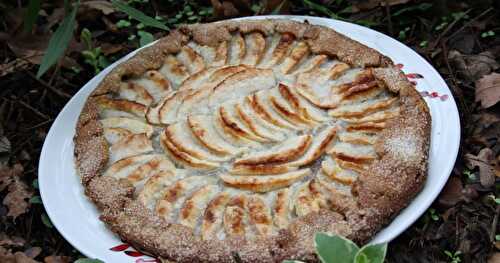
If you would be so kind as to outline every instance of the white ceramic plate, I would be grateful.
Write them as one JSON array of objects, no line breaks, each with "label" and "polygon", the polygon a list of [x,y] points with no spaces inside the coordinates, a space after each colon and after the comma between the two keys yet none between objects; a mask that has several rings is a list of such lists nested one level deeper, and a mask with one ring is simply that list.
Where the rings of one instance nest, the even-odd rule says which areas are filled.
[{"label": "white ceramic plate", "polygon": [[[150,262],[151,258],[145,257],[132,257],[125,253],[112,251],[109,249],[122,243],[119,238],[106,228],[99,219],[99,213],[93,204],[85,196],[73,163],[73,138],[77,119],[87,97],[107,73],[119,63],[134,55],[135,51],[108,67],[86,84],[66,105],[55,120],[47,136],[43,147],[39,165],[39,183],[41,196],[48,215],[61,234],[77,249],[90,258],[97,258],[107,262]],[[418,73],[424,77],[417,80],[417,89],[423,93],[432,115],[432,130],[428,172],[428,178],[422,192],[386,227],[376,235],[372,242],[388,242],[401,233],[420,217],[438,195],[446,182],[454,165],[458,151],[460,138],[460,125],[457,107],[449,89],[439,74],[428,62],[407,46],[379,32],[354,24],[323,18],[300,16],[268,16],[264,17],[251,17],[251,19],[276,18],[285,18],[302,21],[307,20],[311,23],[327,26],[387,55],[396,63],[404,65],[403,69],[404,73]]]}]

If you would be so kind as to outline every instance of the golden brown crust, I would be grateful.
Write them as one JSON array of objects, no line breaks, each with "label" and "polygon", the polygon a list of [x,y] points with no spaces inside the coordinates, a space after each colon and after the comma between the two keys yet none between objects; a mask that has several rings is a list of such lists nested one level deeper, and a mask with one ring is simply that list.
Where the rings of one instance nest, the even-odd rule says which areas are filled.
[{"label": "golden brown crust", "polygon": [[[431,120],[428,108],[421,97],[399,69],[392,67],[392,61],[378,52],[325,27],[283,20],[226,21],[209,24],[184,26],[165,37],[152,46],[144,49],[132,58],[114,68],[98,86],[87,101],[78,120],[75,138],[75,162],[88,196],[103,212],[101,219],[124,240],[141,249],[158,256],[179,262],[279,262],[284,259],[317,260],[312,241],[313,234],[321,231],[340,234],[362,243],[367,241],[411,200],[422,188],[426,176]],[[331,55],[352,66],[377,67],[373,71],[376,80],[393,92],[399,93],[401,110],[400,116],[383,123],[370,123],[350,124],[352,130],[383,130],[375,145],[378,158],[370,163],[362,173],[354,183],[353,194],[357,196],[357,204],[340,193],[335,193],[330,204],[339,213],[323,210],[300,217],[291,222],[288,228],[282,229],[275,235],[247,241],[241,237],[204,240],[194,234],[190,228],[177,224],[168,223],[132,197],[133,188],[130,184],[111,177],[101,177],[103,168],[107,165],[109,145],[104,138],[102,126],[98,120],[98,110],[93,97],[115,92],[123,78],[138,76],[149,70],[159,69],[168,54],[176,54],[190,39],[200,44],[216,47],[231,39],[231,34],[237,31],[245,33],[258,31],[264,35],[290,33],[294,38],[306,41],[312,53]],[[278,168],[264,166],[252,168],[256,174],[273,171]],[[408,154],[408,147],[415,151]]]}]

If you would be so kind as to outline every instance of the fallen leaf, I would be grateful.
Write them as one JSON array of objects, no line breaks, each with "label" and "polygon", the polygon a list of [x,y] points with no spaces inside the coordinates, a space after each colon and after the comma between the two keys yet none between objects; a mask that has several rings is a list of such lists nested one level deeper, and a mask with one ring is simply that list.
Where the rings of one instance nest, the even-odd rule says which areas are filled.
[{"label": "fallen leaf", "polygon": [[[18,58],[22,60],[28,61],[32,64],[39,65],[41,62],[47,48],[50,39],[53,34],[40,34],[36,35],[22,35],[13,37],[7,41],[7,44],[12,51],[16,56]],[[83,50],[83,46],[81,43],[77,43],[73,38],[68,47],[67,54],[71,52]],[[78,65],[75,60],[67,56],[66,55],[62,61],[62,66],[66,68],[70,68]]]},{"label": "fallen leaf", "polygon": [[5,263],[38,263],[40,262],[34,260],[26,255],[22,252],[15,252],[14,254],[9,250],[1,246],[0,247],[0,262]]},{"label": "fallen leaf", "polygon": [[8,184],[8,192],[5,196],[3,200],[3,204],[7,206],[8,210],[7,216],[13,217],[14,219],[26,212],[30,205],[28,201],[33,195],[28,189],[28,186],[24,182],[20,180],[20,176],[22,175],[23,169],[20,164],[16,164],[13,168],[9,168],[5,167],[0,170],[0,189],[3,190]]},{"label": "fallen leaf", "polygon": [[71,262],[71,258],[66,256],[59,256],[53,255],[51,256],[45,257],[44,260],[45,263],[67,263]]},{"label": "fallen leaf", "polygon": [[30,258],[34,258],[38,256],[42,251],[43,250],[39,247],[31,247],[24,251],[24,254]]},{"label": "fallen leaf", "polygon": [[495,56],[490,52],[486,51],[476,55],[464,55],[456,50],[452,50],[448,53],[448,57],[450,61],[454,66],[459,74],[473,81],[477,80],[483,76],[488,74],[497,69],[500,68],[500,64],[495,60]]},{"label": "fallen leaf", "polygon": [[214,11],[214,16],[218,18],[225,18],[239,16],[248,15],[252,14],[250,1],[246,0],[210,0]]},{"label": "fallen leaf", "polygon": [[494,253],[489,257],[488,262],[489,263],[496,263],[500,262],[500,252],[496,252]]},{"label": "fallen leaf", "polygon": [[12,167],[10,167],[4,166],[0,167],[0,192],[2,191],[11,184],[14,180],[14,178],[22,176],[23,168],[20,164],[17,164]]},{"label": "fallen leaf", "polygon": [[454,206],[457,203],[463,200],[463,188],[462,183],[460,179],[455,177],[450,177],[443,190],[440,195],[438,200],[441,205],[448,207]]},{"label": "fallen leaf", "polygon": [[475,86],[476,90],[475,91],[476,102],[480,101],[483,108],[487,108],[492,106],[496,104],[500,99],[500,74],[494,72],[484,76],[477,81],[476,80]]},{"label": "fallen leaf", "polygon": [[3,200],[3,204],[7,206],[9,210],[7,216],[13,217],[14,219],[23,214],[26,213],[30,205],[28,201],[33,195],[28,189],[27,185],[19,179],[15,178],[13,184],[12,182],[8,188],[8,193]]},{"label": "fallen leaf", "polygon": [[87,8],[93,9],[101,11],[104,15],[108,15],[116,11],[111,2],[107,1],[100,0],[96,0],[94,1],[90,1],[82,2],[80,6],[80,8],[84,8],[79,11],[80,12],[84,12],[84,9]]},{"label": "fallen leaf", "polygon": [[500,140],[499,142],[500,134],[500,118],[498,114],[487,112],[482,112],[473,116],[473,123],[470,124],[473,129],[472,135],[470,138],[470,144],[475,147],[479,147],[477,150],[487,147],[497,152],[498,151],[494,149],[498,146],[500,147]]},{"label": "fallen leaf", "polygon": [[488,188],[493,186],[495,182],[495,174],[500,177],[500,171],[493,169],[493,163],[495,159],[494,154],[492,150],[488,148],[484,148],[479,152],[477,156],[471,154],[467,154],[464,156],[466,164],[469,169],[474,169],[475,167],[479,167],[479,172],[480,182],[483,187]]},{"label": "fallen leaf", "polygon": [[124,47],[120,44],[114,44],[105,42],[100,45],[102,53],[106,56],[116,53],[124,49]]},{"label": "fallen leaf", "polygon": [[20,247],[24,246],[26,242],[23,238],[14,236],[15,237],[10,237],[8,236],[4,233],[0,233],[0,246],[7,247]]}]

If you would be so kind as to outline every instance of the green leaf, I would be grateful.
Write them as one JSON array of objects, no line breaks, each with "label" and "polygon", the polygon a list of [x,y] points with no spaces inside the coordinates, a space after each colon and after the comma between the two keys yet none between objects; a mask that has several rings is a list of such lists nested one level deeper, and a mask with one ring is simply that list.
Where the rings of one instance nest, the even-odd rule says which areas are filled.
[{"label": "green leaf", "polygon": [[41,77],[49,68],[57,62],[59,58],[63,55],[69,44],[73,36],[73,32],[75,27],[75,19],[77,11],[79,4],[78,0],[70,14],[64,18],[62,22],[59,26],[54,34],[51,38],[49,42],[48,47],[42,59],[42,61],[37,73],[37,78]]},{"label": "green leaf", "polygon": [[124,19],[120,20],[116,23],[116,26],[119,28],[125,28],[130,26],[131,25],[130,21],[126,20],[122,20]]},{"label": "green leaf", "polygon": [[367,245],[361,248],[356,255],[354,263],[383,263],[386,255],[387,249],[387,243],[382,243],[384,244]]},{"label": "green leaf", "polygon": [[90,31],[86,28],[84,28],[81,32],[80,36],[81,42],[82,40],[85,44],[88,50],[92,48],[92,36]]},{"label": "green leaf", "polygon": [[46,213],[44,213],[41,215],[41,219],[43,223],[43,224],[49,228],[53,228],[53,225],[48,216]]},{"label": "green leaf", "polygon": [[97,259],[81,258],[77,260],[73,263],[104,263],[104,262],[98,259]]},{"label": "green leaf", "polygon": [[433,4],[431,3],[423,3],[413,6],[406,7],[399,10],[392,14],[394,16],[398,16],[402,14],[407,12],[416,10],[423,11],[427,10],[433,6]]},{"label": "green leaf", "polygon": [[33,196],[29,201],[29,203],[34,204],[42,204],[42,201],[40,196]]},{"label": "green leaf", "polygon": [[107,58],[103,56],[99,56],[98,60],[98,64],[100,68],[106,68],[110,64]]},{"label": "green leaf", "polygon": [[32,31],[32,28],[38,16],[38,14],[40,10],[41,4],[40,0],[30,0],[27,9],[24,19],[24,32],[28,33]]},{"label": "green leaf", "polygon": [[137,33],[139,36],[140,37],[139,42],[141,47],[146,45],[154,41],[155,40],[154,36],[150,33],[145,31],[138,31]]},{"label": "green leaf", "polygon": [[282,263],[303,263],[303,261],[293,260],[286,260],[282,261]]},{"label": "green leaf", "polygon": [[359,248],[356,244],[349,240],[343,237],[336,235],[331,236],[327,234],[323,233],[317,233],[315,236],[315,243],[316,251],[320,259],[324,263],[352,263],[355,258],[356,254],[359,250]]},{"label": "green leaf", "polygon": [[33,188],[38,189],[39,189],[39,186],[38,179],[34,179],[32,182],[32,184]]},{"label": "green leaf", "polygon": [[125,13],[134,19],[135,19],[147,26],[153,27],[165,30],[169,30],[169,29],[166,25],[159,21],[145,14],[137,9],[134,8],[121,1],[117,0],[113,0],[112,3],[114,7],[121,11]]}]

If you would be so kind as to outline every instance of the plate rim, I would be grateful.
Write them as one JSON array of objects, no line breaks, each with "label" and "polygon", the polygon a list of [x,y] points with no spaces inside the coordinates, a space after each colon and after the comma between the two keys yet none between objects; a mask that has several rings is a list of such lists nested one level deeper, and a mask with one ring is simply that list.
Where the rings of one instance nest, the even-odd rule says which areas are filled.
[{"label": "plate rim", "polygon": [[[76,92],[58,114],[51,126],[44,141],[40,155],[38,166],[38,178],[40,195],[46,212],[54,226],[65,239],[70,244],[84,255],[90,258],[98,258],[99,253],[87,250],[87,247],[77,246],[78,239],[60,230],[65,228],[64,223],[58,219],[54,220],[53,213],[54,207],[47,203],[50,186],[46,185],[48,181],[47,175],[43,176],[41,175],[48,173],[51,168],[47,161],[51,143],[54,139],[55,127],[61,120],[63,113],[70,111],[71,105],[76,104],[79,97],[85,96],[85,101],[88,96],[82,95],[95,89],[100,79],[101,79],[120,63],[125,61],[134,55],[140,50],[155,43],[156,41],[143,47],[137,49],[129,53],[112,64],[91,79]],[[461,133],[461,127],[458,108],[453,95],[448,98],[453,111],[447,114],[447,117],[453,116],[452,123],[456,132],[456,136],[453,143],[454,149],[449,149],[451,153],[452,158],[448,159],[450,164],[444,177],[439,183],[432,197],[428,197],[420,202],[426,202],[414,208],[413,213],[419,216],[412,216],[410,220],[406,220],[398,224],[396,229],[390,229],[392,233],[389,238],[382,239],[378,237],[397,217],[407,209],[424,190],[429,179],[427,175],[426,183],[421,190],[406,207],[393,216],[390,223],[388,224],[378,232],[370,243],[389,242],[398,236],[415,222],[432,204],[442,190],[451,174],[458,155],[460,145]],[[443,88],[447,90],[452,94],[451,90],[442,77],[432,64],[411,48],[388,35],[366,27],[352,23],[329,18],[307,16],[285,15],[269,15],[265,16],[256,16],[236,18],[232,20],[280,19],[301,20],[307,20],[312,24],[316,24],[320,21],[326,24],[333,22],[342,24],[362,30],[367,30],[372,33],[382,35],[406,50],[413,53],[414,56],[420,60],[414,64],[421,65],[425,65],[441,83]],[[333,26],[327,26],[335,30]],[[74,136],[74,126],[72,132]]]}]

